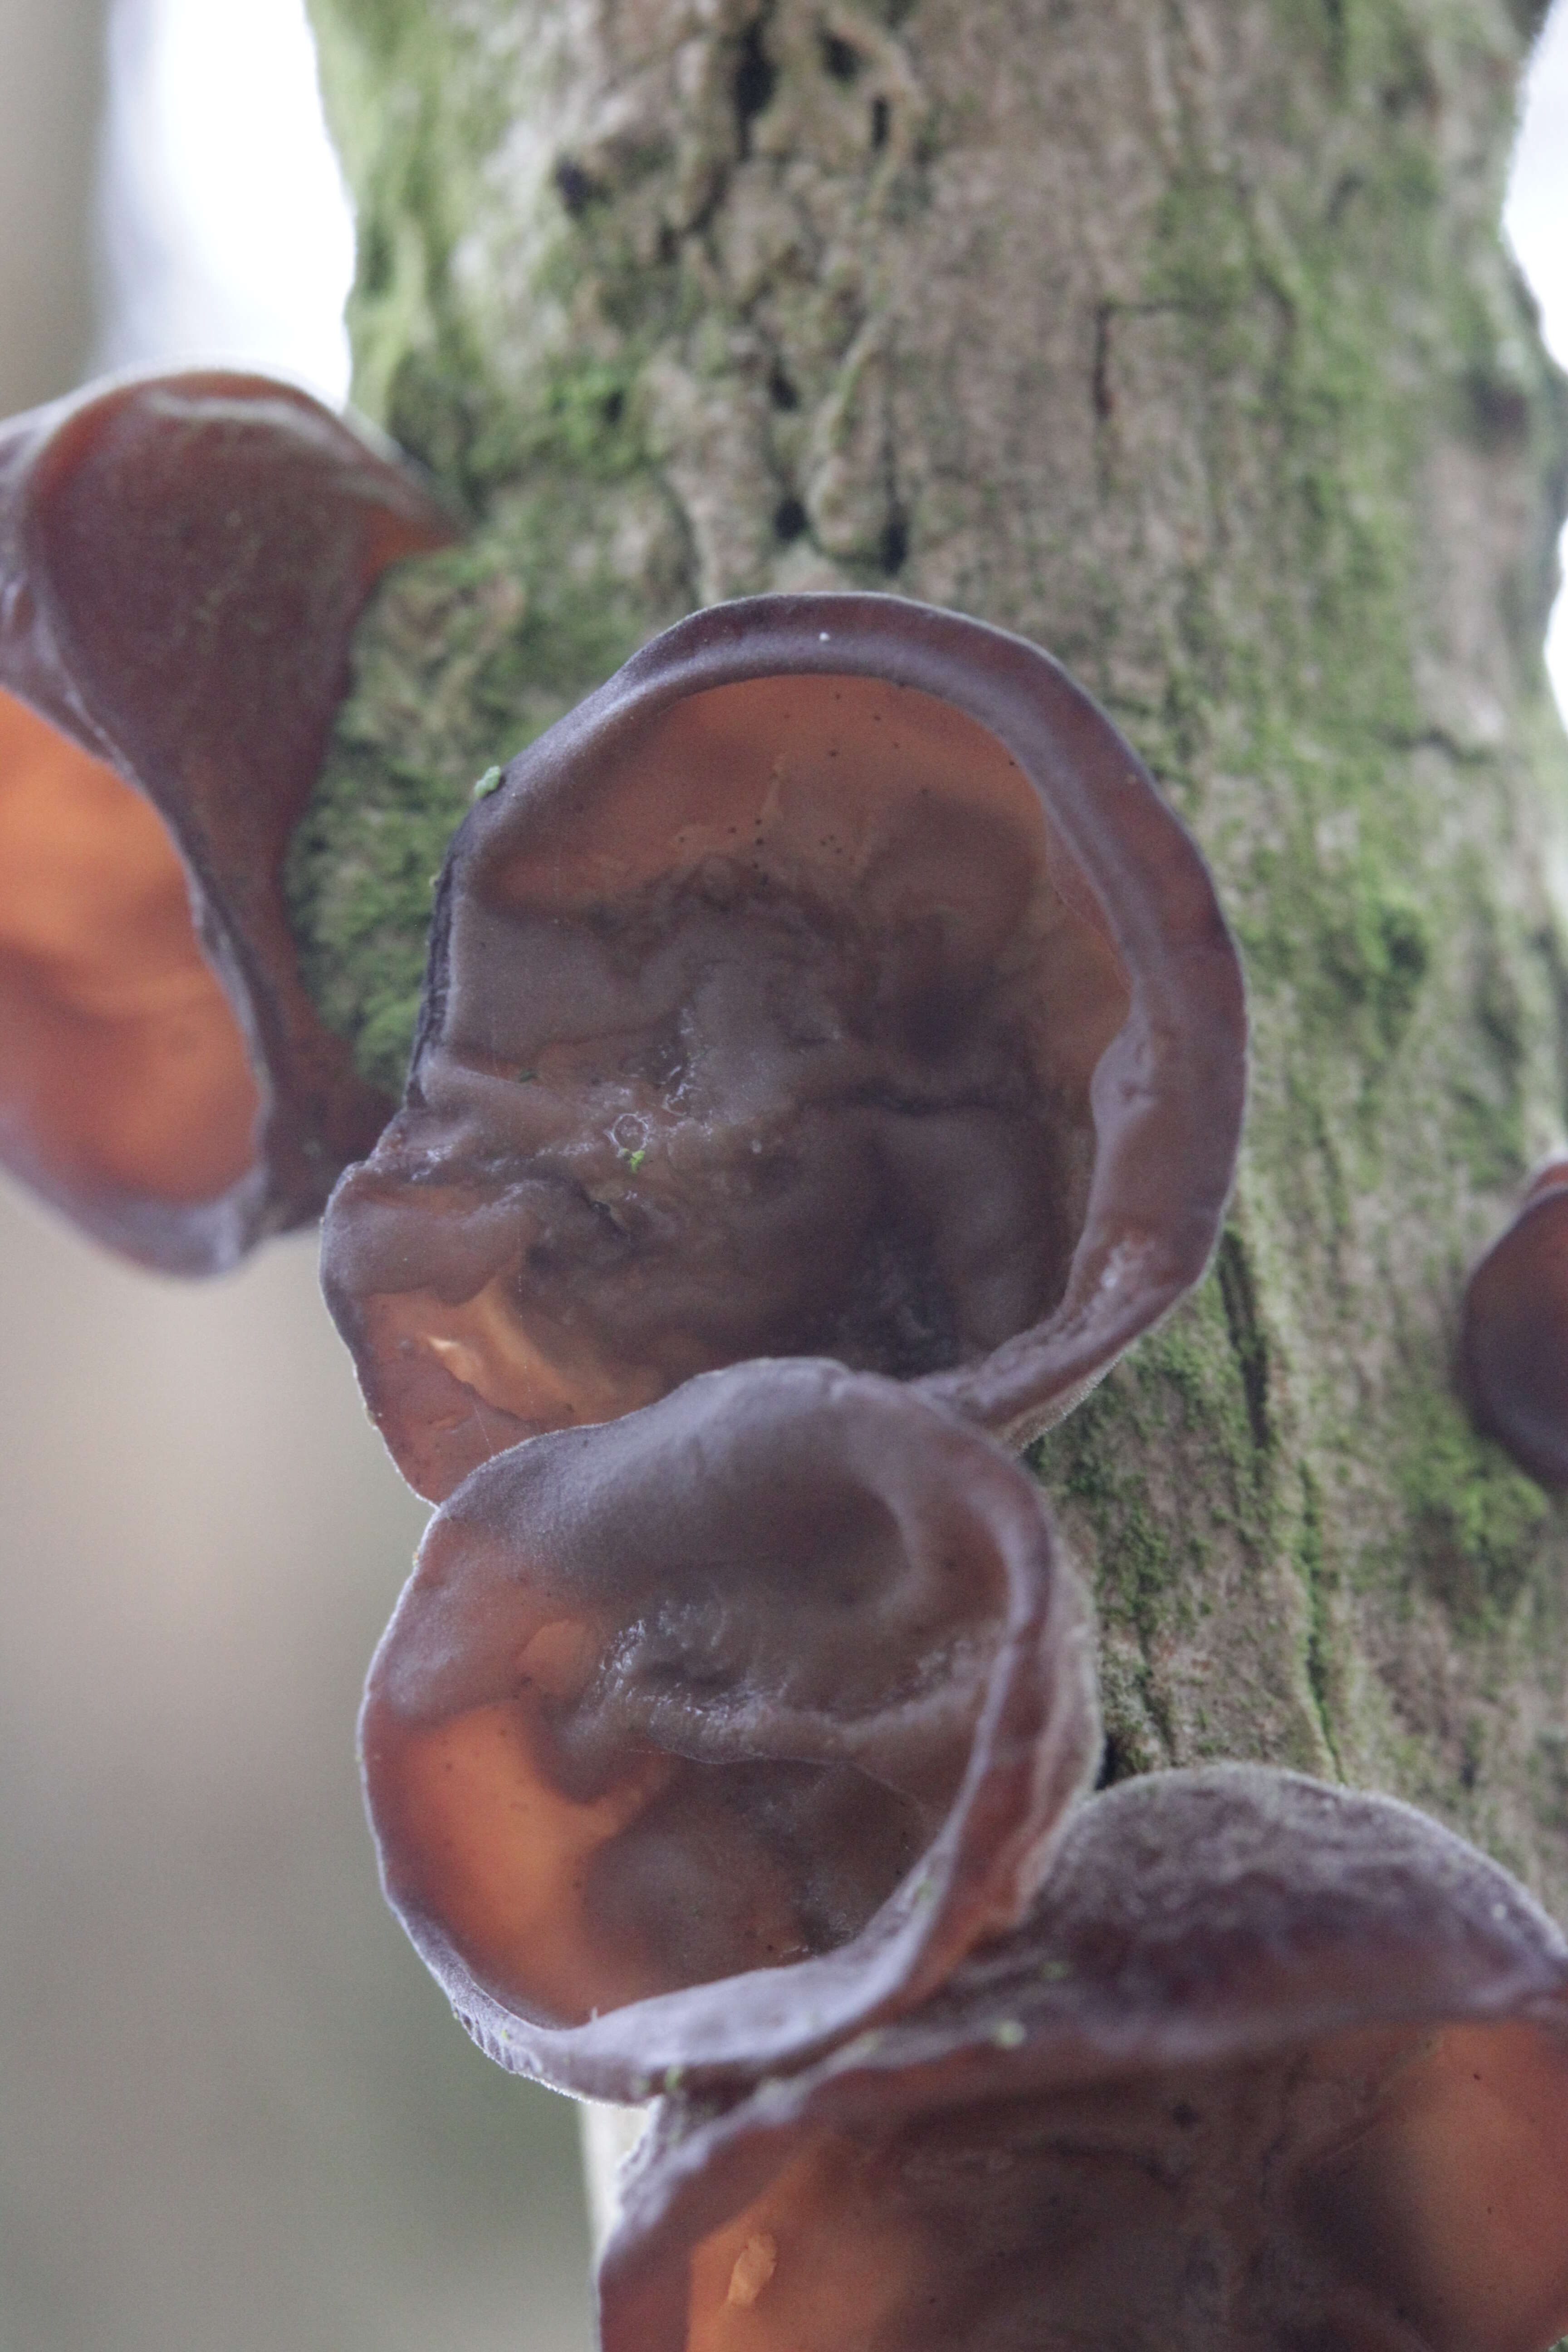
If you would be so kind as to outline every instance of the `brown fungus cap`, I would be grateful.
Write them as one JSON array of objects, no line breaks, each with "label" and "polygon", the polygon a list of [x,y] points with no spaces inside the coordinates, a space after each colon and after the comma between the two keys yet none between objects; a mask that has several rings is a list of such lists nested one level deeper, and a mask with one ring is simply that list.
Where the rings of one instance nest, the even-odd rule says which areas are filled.
[{"label": "brown fungus cap", "polygon": [[370,1146],[390,1108],[320,1023],[300,982],[281,894],[287,845],[318,776],[333,713],[346,688],[350,635],[378,574],[397,559],[451,542],[454,526],[395,455],[291,385],[248,374],[198,373],[101,385],[0,425],[0,1159],[95,1236],[133,1257],[171,1271],[206,1272],[229,1265],[260,1236],[313,1218],[343,1163]]},{"label": "brown fungus cap", "polygon": [[985,1437],[895,1382],[805,1359],[733,1366],[618,1422],[530,1441],[478,1470],[437,1515],[370,1676],[363,1725],[363,1775],[389,1898],[473,2035],[500,2063],[593,2096],[638,2100],[667,2083],[742,2079],[803,2061],[939,1983],[965,1951],[1021,1916],[1099,1746],[1085,1606],[1032,1480]]},{"label": "brown fungus cap", "polygon": [[1530,1475],[1552,1488],[1568,1487],[1568,1155],[1549,1160],[1534,1175],[1512,1223],[1470,1271],[1465,1293],[1459,1349],[1460,1380],[1479,1425],[1498,1441]]},{"label": "brown fungus cap", "polygon": [[376,1419],[409,1481],[437,1499],[489,1454],[542,1430],[613,1419],[707,1368],[752,1356],[813,1354],[912,1381],[1016,1444],[1052,1422],[1205,1268],[1230,1184],[1245,1085],[1240,970],[1201,856],[1110,720],[1044,652],[974,621],[888,596],[798,594],[711,607],[667,632],[515,762],[459,830],[439,892],[426,1003],[405,1104],[367,1163],[346,1177],[328,1216],[323,1281]]},{"label": "brown fungus cap", "polygon": [[724,2109],[679,2098],[665,2104],[633,2168],[602,2272],[602,2352],[1541,2352],[1568,2326],[1568,1947],[1515,1882],[1475,1850],[1406,1807],[1258,1768],[1222,1767],[1124,1783],[1078,1811],[1028,1922],[1004,1943],[974,1954],[923,2008]]}]

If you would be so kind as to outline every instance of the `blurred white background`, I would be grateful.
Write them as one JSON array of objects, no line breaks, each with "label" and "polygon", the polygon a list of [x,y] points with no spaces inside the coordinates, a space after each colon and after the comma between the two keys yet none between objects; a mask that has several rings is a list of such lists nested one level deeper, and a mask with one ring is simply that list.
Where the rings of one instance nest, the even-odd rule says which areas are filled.
[{"label": "blurred white background", "polygon": [[[0,1197],[0,2352],[577,2352],[588,2343],[584,2236],[572,2116],[563,2105],[510,2084],[470,2051],[380,1904],[353,1769],[352,1727],[362,1670],[400,1583],[423,1517],[383,1459],[315,1295],[312,1243],[278,1244],[232,1281],[189,1290],[119,1268],[7,1192]],[[0,0],[0,412],[47,398],[95,366],[230,359],[279,368],[341,400],[349,370],[339,315],[352,264],[352,222],[321,125],[301,0]],[[1559,358],[1568,363],[1568,0],[1559,0],[1529,83],[1507,226]],[[1568,699],[1568,614],[1561,605],[1552,645],[1560,698]]]},{"label": "blurred white background", "polygon": [[289,373],[339,404],[347,397],[350,357],[341,314],[353,268],[353,214],[324,127],[303,0],[114,0],[110,19],[108,100],[103,139],[100,228],[103,299],[98,363],[109,367],[219,356]]},{"label": "blurred white background", "polygon": [[[1520,133],[1503,217],[1507,237],[1540,306],[1543,338],[1559,365],[1568,369],[1568,0],[1556,0],[1534,54],[1522,99]],[[1547,639],[1547,657],[1559,708],[1568,718],[1568,598],[1560,593]]]},{"label": "blurred white background", "polygon": [[1568,10],[1557,0],[1532,58],[1521,100],[1519,138],[1503,217],[1508,237],[1542,308],[1544,339],[1560,364],[1568,368]]},{"label": "blurred white background", "polygon": [[[275,1244],[236,1278],[204,1287],[163,1283],[112,1263],[0,1186],[0,2352],[586,2352],[587,2252],[574,2110],[510,2080],[473,2052],[381,1901],[353,1766],[353,1724],[364,1666],[405,1576],[425,1515],[382,1454],[316,1291],[313,1238]],[[45,399],[102,365],[228,358],[287,370],[338,400],[348,383],[340,312],[352,263],[352,223],[321,121],[300,0],[0,0],[0,414]]]},{"label": "blurred white background", "polygon": [[192,1288],[155,1280],[102,1259],[7,1190],[0,1194],[0,1483],[5,1527],[0,1570],[0,2348],[23,2352],[580,2352],[589,2340],[576,2142],[566,2104],[511,2083],[470,2048],[381,1902],[353,1771],[353,1728],[363,1667],[405,1571],[424,1516],[384,1460],[316,1296],[312,1242],[277,1244],[234,1280]]}]

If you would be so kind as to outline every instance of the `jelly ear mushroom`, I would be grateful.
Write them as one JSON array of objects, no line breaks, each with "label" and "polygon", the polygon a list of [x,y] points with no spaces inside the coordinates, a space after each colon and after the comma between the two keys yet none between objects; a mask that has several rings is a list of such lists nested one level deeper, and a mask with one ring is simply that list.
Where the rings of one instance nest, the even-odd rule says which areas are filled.
[{"label": "jelly ear mushroom", "polygon": [[323,1279],[375,1418],[410,1482],[437,1498],[488,1454],[542,1430],[607,1419],[652,1401],[696,1371],[752,1356],[813,1354],[911,1381],[1016,1444],[1056,1419],[1204,1270],[1230,1185],[1244,1096],[1245,1025],[1239,966],[1200,855],[1117,730],[1049,656],[978,622],[887,596],[798,594],[711,607],[666,633],[517,761],[458,832],[439,892],[425,1013],[404,1109],[330,1211]]},{"label": "jelly ear mushroom", "polygon": [[230,1264],[259,1236],[313,1218],[344,1163],[369,1147],[392,1107],[355,1076],[346,1047],[323,1029],[302,987],[283,902],[282,870],[290,835],[315,783],[346,677],[351,634],[373,585],[389,563],[452,541],[453,524],[395,455],[292,386],[251,375],[205,373],[113,383],[0,425],[0,1159],[97,1238],[166,1270],[205,1273]]},{"label": "jelly ear mushroom", "polygon": [[888,2352],[1011,2352],[1024,2344],[1120,2352],[1541,2352],[1568,2326],[1568,1947],[1508,1874],[1409,1808],[1258,1768],[1228,1767],[1122,1783],[1079,1810],[1026,1925],[970,1959],[921,2009],[721,2111],[679,2096],[663,2105],[630,2179],[600,2275],[603,2352],[836,2352],[851,2341]]},{"label": "jelly ear mushroom", "polygon": [[923,1996],[975,1944],[1021,1916],[1100,1748],[1085,1604],[1031,1480],[984,1435],[887,1380],[804,1359],[731,1367],[617,1423],[540,1437],[479,1469],[438,1513],[371,1674],[362,1728],[364,1780],[388,1897],[474,2038],[501,2063],[592,2096],[637,2101],[665,2083],[735,2083],[804,2059]]},{"label": "jelly ear mushroom", "polygon": [[1550,1488],[1568,1488],[1568,1154],[1555,1155],[1536,1171],[1512,1223],[1471,1270],[1465,1289],[1459,1347],[1459,1377],[1478,1425],[1498,1441],[1530,1475]]}]

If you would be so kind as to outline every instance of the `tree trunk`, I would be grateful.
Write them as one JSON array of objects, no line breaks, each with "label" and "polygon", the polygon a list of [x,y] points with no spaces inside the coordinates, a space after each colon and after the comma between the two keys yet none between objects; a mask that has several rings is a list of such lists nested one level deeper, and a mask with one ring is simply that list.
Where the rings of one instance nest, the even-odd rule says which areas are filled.
[{"label": "tree trunk", "polygon": [[1568,1523],[1544,1493],[1471,1431],[1450,1375],[1462,1273],[1564,1120],[1568,952],[1552,878],[1566,874],[1563,754],[1540,656],[1564,458],[1563,405],[1496,231],[1519,73],[1536,10],[1499,0],[313,0],[329,102],[360,208],[356,395],[471,511],[469,543],[398,574],[361,631],[359,680],[293,868],[294,905],[319,1000],[374,1076],[395,1078],[411,1032],[431,873],[468,789],[661,625],[699,603],[774,587],[872,586],[961,607],[1047,646],[1106,703],[1204,844],[1245,951],[1254,1027],[1254,1089],[1237,1196],[1212,1276],[1036,1454],[1099,1602],[1111,1775],[1219,1757],[1257,1759],[1410,1797],[1499,1855],[1559,1912],[1568,1911]]}]

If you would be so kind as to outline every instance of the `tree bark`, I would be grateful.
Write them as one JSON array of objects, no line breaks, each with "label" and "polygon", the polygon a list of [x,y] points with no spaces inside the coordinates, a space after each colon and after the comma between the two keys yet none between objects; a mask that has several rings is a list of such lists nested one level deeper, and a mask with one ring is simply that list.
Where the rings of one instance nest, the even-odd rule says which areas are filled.
[{"label": "tree bark", "polygon": [[1468,1423],[1450,1370],[1463,1270],[1504,1220],[1528,1164],[1563,1135],[1568,1041],[1564,759],[1539,657],[1564,477],[1564,406],[1496,229],[1518,79],[1537,10],[1496,0],[312,0],[330,108],[360,208],[356,395],[473,516],[468,545],[397,574],[361,630],[357,682],[293,867],[293,907],[319,1001],[375,1076],[395,1078],[411,1031],[431,874],[468,790],[659,626],[707,600],[785,586],[873,586],[961,607],[1045,644],[1103,700],[1205,845],[1247,958],[1255,1038],[1252,1104],[1237,1199],[1212,1276],[1035,1454],[1100,1605],[1110,1776],[1219,1757],[1252,1758],[1407,1796],[1492,1851],[1562,1915],[1568,1910],[1568,1519]]}]

